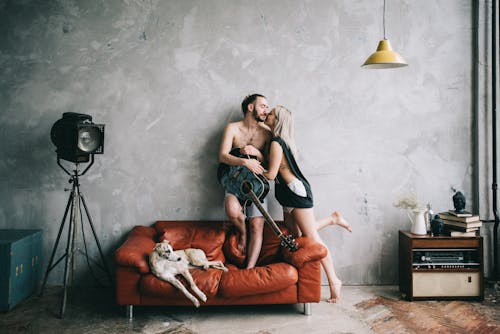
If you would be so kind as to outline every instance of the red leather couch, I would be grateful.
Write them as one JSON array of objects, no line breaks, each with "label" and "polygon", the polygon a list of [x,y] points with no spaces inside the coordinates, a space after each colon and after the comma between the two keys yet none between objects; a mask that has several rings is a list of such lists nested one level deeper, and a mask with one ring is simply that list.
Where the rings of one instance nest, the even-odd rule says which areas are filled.
[{"label": "red leather couch", "polygon": [[199,248],[204,250],[209,260],[222,260],[230,271],[226,272],[215,269],[192,269],[191,273],[197,285],[207,296],[207,301],[201,305],[293,304],[304,303],[304,314],[310,314],[310,303],[320,301],[321,278],[320,273],[320,260],[328,254],[326,248],[307,237],[298,238],[299,249],[293,253],[280,246],[279,240],[268,226],[265,227],[263,245],[256,268],[243,270],[244,257],[236,246],[238,238],[233,229],[227,228],[227,224],[219,221],[158,221],[151,226],[135,226],[125,241],[115,252],[116,276],[116,292],[117,304],[126,306],[127,316],[133,318],[133,306],[145,305],[192,306],[194,305],[179,291],[169,283],[156,278],[149,270],[149,256],[156,242],[168,239],[174,249]]}]

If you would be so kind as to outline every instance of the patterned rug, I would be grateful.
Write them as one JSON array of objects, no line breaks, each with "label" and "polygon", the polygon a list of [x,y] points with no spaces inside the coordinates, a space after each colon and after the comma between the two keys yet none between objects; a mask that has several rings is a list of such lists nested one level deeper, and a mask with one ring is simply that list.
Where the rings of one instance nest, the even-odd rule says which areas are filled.
[{"label": "patterned rug", "polygon": [[[354,305],[365,314],[365,319],[375,333],[468,333],[479,333],[500,334],[500,307],[486,307],[490,302],[485,298],[484,303],[461,301],[415,301],[411,302],[383,297],[377,297]],[[498,301],[494,298],[493,302]]]}]

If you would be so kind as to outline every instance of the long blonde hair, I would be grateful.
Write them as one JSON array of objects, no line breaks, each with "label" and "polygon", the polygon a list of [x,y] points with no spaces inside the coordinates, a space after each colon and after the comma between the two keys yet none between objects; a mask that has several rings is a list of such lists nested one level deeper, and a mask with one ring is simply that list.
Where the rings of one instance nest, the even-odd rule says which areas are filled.
[{"label": "long blonde hair", "polygon": [[275,115],[276,117],[273,132],[274,137],[279,137],[285,141],[289,147],[295,157],[297,152],[294,137],[294,123],[292,115],[290,111],[282,105],[275,106]]}]

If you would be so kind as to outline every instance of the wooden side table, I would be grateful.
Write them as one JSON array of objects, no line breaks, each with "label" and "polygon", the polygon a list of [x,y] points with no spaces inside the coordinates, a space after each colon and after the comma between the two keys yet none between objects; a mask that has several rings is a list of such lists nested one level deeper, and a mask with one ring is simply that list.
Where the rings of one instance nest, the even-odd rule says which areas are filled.
[{"label": "wooden side table", "polygon": [[483,274],[483,240],[481,236],[471,237],[457,237],[439,236],[435,237],[415,235],[405,231],[399,231],[399,288],[403,297],[409,300],[424,299],[484,299]]}]

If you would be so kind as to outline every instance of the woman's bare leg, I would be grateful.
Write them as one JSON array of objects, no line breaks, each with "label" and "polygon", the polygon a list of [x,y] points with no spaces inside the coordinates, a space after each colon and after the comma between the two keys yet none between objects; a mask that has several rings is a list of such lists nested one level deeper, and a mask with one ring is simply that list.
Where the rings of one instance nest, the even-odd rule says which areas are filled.
[{"label": "woman's bare leg", "polygon": [[[318,231],[328,226],[333,225],[337,225],[344,228],[350,232],[352,232],[352,229],[350,225],[341,215],[338,211],[334,211],[331,215],[325,218],[315,221],[316,227]],[[283,214],[285,225],[292,234],[296,236],[301,236],[300,228],[293,222],[293,218],[291,214],[284,212]]]},{"label": "woman's bare leg", "polygon": [[295,222],[293,217],[291,213],[283,212],[284,222],[286,227],[294,237],[298,237],[302,236],[302,233],[299,227]]},{"label": "woman's bare leg", "polygon": [[352,233],[352,229],[350,225],[342,216],[339,211],[334,211],[331,215],[325,218],[316,221],[316,226],[317,230],[320,230],[327,226],[333,225],[337,225],[341,227],[342,227]]},{"label": "woman's bare leg", "polygon": [[[310,237],[318,243],[324,244],[320,237],[316,227],[314,213],[312,208],[305,209],[299,208],[295,208],[291,214],[294,221],[302,232],[304,236]],[[342,284],[341,280],[337,276],[335,272],[333,262],[328,247],[325,246],[328,251],[327,256],[320,261],[326,274],[329,284],[331,297],[326,301],[335,303],[340,299],[340,291]]]}]

